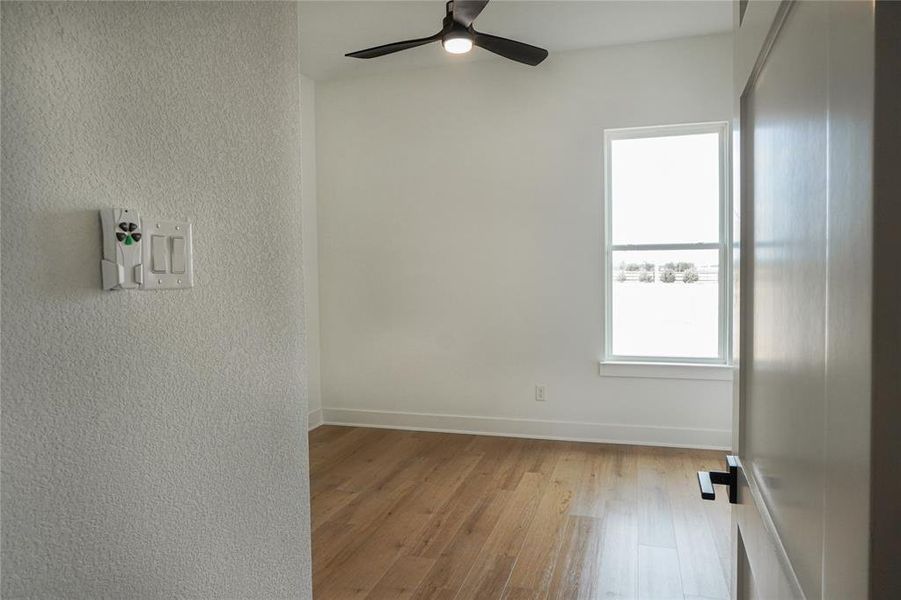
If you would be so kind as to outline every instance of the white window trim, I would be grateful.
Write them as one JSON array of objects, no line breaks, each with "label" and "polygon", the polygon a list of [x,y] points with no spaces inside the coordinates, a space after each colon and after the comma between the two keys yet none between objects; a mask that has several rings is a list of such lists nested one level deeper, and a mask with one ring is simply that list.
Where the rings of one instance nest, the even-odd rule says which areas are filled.
[{"label": "white window trim", "polygon": [[[614,129],[604,129],[604,270],[603,277],[605,306],[604,329],[604,354],[601,360],[600,374],[606,376],[640,376],[623,374],[634,370],[621,367],[648,366],[648,371],[671,373],[660,377],[674,377],[675,370],[660,367],[676,367],[684,373],[704,367],[726,367],[730,364],[731,334],[731,239],[731,158],[728,121]],[[715,133],[719,135],[720,175],[720,194],[719,211],[720,239],[718,243],[612,245],[612,210],[611,145],[614,140],[696,134]],[[627,356],[612,354],[612,251],[617,250],[676,250],[681,249],[720,249],[718,355],[714,358]],[[703,369],[708,375],[676,377],[681,378],[719,379],[726,377],[716,369]],[[732,369],[725,369],[730,380]]]},{"label": "white window trim", "polygon": [[625,362],[599,361],[599,375],[603,377],[670,379],[721,381],[732,381],[734,375],[733,366],[725,364],[699,364],[670,362],[664,363],[642,362]]}]

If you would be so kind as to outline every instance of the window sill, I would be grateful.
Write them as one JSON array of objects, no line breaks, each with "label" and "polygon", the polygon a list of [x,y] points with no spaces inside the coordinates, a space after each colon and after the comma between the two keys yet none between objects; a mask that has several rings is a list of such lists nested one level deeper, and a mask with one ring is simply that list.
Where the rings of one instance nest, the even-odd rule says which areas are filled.
[{"label": "window sill", "polygon": [[599,361],[599,375],[603,377],[676,379],[720,381],[733,381],[733,369],[732,365],[710,364],[676,363],[631,362],[619,361]]}]

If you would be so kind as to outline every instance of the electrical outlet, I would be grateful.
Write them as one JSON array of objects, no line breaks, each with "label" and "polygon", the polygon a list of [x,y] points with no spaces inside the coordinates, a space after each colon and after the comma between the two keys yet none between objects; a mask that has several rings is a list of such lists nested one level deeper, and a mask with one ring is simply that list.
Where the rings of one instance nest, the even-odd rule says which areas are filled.
[{"label": "electrical outlet", "polygon": [[535,400],[543,403],[546,399],[547,393],[547,386],[544,384],[535,384]]}]

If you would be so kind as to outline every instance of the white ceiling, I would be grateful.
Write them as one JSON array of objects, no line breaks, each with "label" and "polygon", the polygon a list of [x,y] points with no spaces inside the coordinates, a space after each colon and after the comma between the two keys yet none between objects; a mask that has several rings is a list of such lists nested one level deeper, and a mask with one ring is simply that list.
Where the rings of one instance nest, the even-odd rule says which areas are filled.
[{"label": "white ceiling", "polygon": [[[586,1],[570,0],[542,1],[492,0],[475,22],[477,30],[547,48],[551,53],[568,50],[708,34],[730,31],[732,26],[732,4],[730,0],[620,0]],[[475,49],[467,55],[453,56],[446,54],[437,43],[374,59],[363,60],[344,57],[345,53],[391,42],[427,36],[439,31],[446,10],[442,1],[388,1],[374,0],[352,1],[311,1],[300,2],[301,67],[304,74],[319,80],[385,72],[472,60],[504,60],[484,50]],[[512,62],[510,68],[529,68]]]}]

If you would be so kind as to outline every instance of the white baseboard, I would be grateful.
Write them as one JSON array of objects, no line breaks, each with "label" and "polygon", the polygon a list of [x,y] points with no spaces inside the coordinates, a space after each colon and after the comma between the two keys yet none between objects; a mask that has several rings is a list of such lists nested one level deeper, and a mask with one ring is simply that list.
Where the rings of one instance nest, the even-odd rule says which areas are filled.
[{"label": "white baseboard", "polygon": [[323,422],[327,424],[410,430],[571,441],[724,450],[731,449],[732,434],[731,430],[631,425],[492,417],[401,412],[340,408],[323,408],[322,412]]},{"label": "white baseboard", "polygon": [[323,424],[323,409],[317,409],[312,411],[308,415],[308,430],[311,431]]}]

